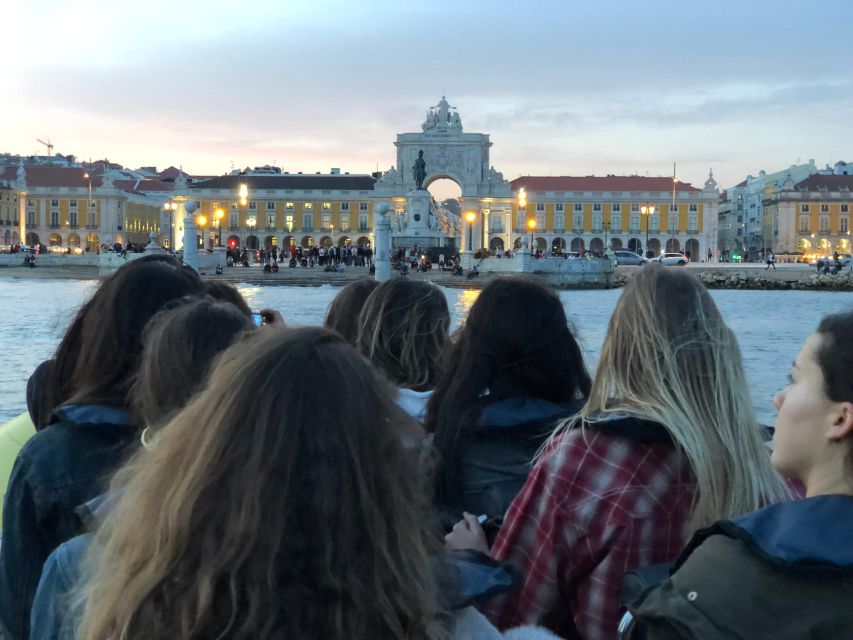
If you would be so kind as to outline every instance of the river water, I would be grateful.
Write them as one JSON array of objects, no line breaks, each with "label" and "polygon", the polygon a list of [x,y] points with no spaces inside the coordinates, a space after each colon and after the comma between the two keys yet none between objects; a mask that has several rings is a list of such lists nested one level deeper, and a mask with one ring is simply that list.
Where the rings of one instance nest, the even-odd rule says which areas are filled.
[{"label": "river water", "polygon": [[[789,291],[726,291],[711,292],[723,316],[738,337],[751,387],[751,396],[760,421],[770,425],[776,420],[772,401],[775,393],[784,387],[790,364],[803,341],[815,329],[822,315],[853,307],[853,293]],[[25,384],[33,369],[52,354],[75,311],[97,286],[96,281],[6,279],[0,287],[0,345],[3,361],[0,377],[0,424],[25,410]],[[289,325],[321,325],[327,307],[339,289],[331,286],[303,287],[238,285],[251,308],[278,308]],[[568,315],[578,334],[591,372],[595,367],[608,322],[622,290],[564,291],[560,293]],[[445,289],[451,311],[454,329],[464,319],[479,292],[475,290]]]}]

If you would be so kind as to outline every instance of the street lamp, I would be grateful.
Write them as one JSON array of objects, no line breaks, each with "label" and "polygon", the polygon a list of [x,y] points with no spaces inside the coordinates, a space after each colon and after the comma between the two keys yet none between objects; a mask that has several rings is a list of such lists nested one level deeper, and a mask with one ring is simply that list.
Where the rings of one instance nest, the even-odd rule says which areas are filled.
[{"label": "street lamp", "polygon": [[605,238],[604,239],[604,245],[605,253],[608,249],[608,231],[610,227],[611,223],[607,221],[603,221],[602,223],[604,231]]},{"label": "street lamp", "polygon": [[164,203],[163,207],[163,211],[169,213],[169,245],[168,247],[170,252],[174,253],[173,240],[173,215],[178,206],[176,202],[170,200]]},{"label": "street lamp", "polygon": [[650,218],[655,212],[655,207],[652,205],[643,205],[640,209],[641,213],[646,219],[646,239],[645,243],[646,255],[649,258],[654,257],[650,253],[648,246],[649,240],[649,236]]},{"label": "street lamp", "polygon": [[476,219],[476,215],[474,211],[469,211],[464,215],[469,225],[467,250],[472,252],[473,238],[473,224]]},{"label": "street lamp", "polygon": [[537,225],[537,222],[535,218],[531,218],[527,220],[527,225],[530,230],[530,248],[532,253],[533,243],[533,234],[535,229]]},{"label": "street lamp", "polygon": [[204,247],[205,227],[209,222],[207,217],[202,214],[197,217],[196,221],[202,231],[201,236],[202,241],[201,242],[201,246]]},{"label": "street lamp", "polygon": [[222,220],[224,217],[224,212],[221,208],[217,208],[215,212],[215,217],[217,221],[218,239],[217,246],[222,247],[221,236],[221,228]]}]

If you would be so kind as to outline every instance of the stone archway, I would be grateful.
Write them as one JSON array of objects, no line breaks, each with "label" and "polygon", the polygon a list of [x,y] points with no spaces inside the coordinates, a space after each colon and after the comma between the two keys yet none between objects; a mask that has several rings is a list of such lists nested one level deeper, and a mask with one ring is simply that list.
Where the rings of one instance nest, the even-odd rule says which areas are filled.
[{"label": "stone archway", "polygon": [[677,253],[681,251],[680,242],[677,238],[669,238],[666,243],[666,252],[670,252]]},{"label": "stone archway", "polygon": [[609,242],[610,242],[611,249],[615,251],[622,250],[623,248],[622,240],[619,238],[611,238]]},{"label": "stone archway", "polygon": [[638,238],[630,238],[628,242],[628,250],[633,252],[639,255],[642,255],[642,241]]},{"label": "stone archway", "polygon": [[490,240],[489,247],[492,252],[499,251],[504,252],[504,242],[502,238],[498,237],[495,237]]},{"label": "stone archway", "polygon": [[229,249],[236,249],[240,248],[240,240],[239,236],[235,235],[230,235],[227,239],[226,243]]},{"label": "stone archway", "polygon": [[322,236],[319,241],[319,246],[327,248],[332,246],[333,242],[331,237],[329,236]]},{"label": "stone archway", "polygon": [[542,252],[546,251],[548,246],[545,238],[541,237],[535,237],[535,250],[538,250]]},{"label": "stone archway", "polygon": [[310,248],[314,246],[314,241],[313,236],[307,235],[302,237],[301,244],[302,248],[305,249]]},{"label": "stone archway", "polygon": [[7,228],[4,233],[4,244],[9,245],[11,244],[11,234],[9,230]]},{"label": "stone archway", "polygon": [[289,251],[292,246],[296,245],[296,240],[294,236],[290,235],[284,237],[282,241],[282,245],[283,249]]},{"label": "stone archway", "polygon": [[576,237],[572,239],[570,246],[570,251],[579,253],[584,251],[585,247],[585,244],[582,238]]},{"label": "stone archway", "polygon": [[81,242],[80,236],[76,232],[69,235],[67,243],[69,247],[80,248]]},{"label": "stone archway", "polygon": [[697,262],[703,258],[700,254],[700,247],[699,242],[696,238],[692,238],[687,240],[685,244],[685,251],[689,258],[691,262]]},{"label": "stone archway", "polygon": [[26,235],[26,244],[31,245],[40,244],[40,238],[38,234],[34,232],[28,232]]},{"label": "stone archway", "polygon": [[365,236],[362,236],[358,238],[357,242],[357,246],[363,248],[369,248],[371,243],[369,238]]},{"label": "stone archway", "polygon": [[345,247],[350,245],[351,243],[351,238],[347,236],[342,236],[338,241],[338,246],[341,247]]},{"label": "stone archway", "polygon": [[98,235],[94,233],[91,233],[86,236],[86,251],[94,253],[98,253],[100,248],[100,240]]},{"label": "stone archway", "polygon": [[601,238],[595,237],[590,242],[589,249],[591,252],[598,253],[603,252],[604,248],[604,244]]},{"label": "stone archway", "polygon": [[654,257],[661,253],[661,246],[660,241],[656,238],[651,238],[648,243],[647,251],[652,253]]},{"label": "stone archway", "polygon": [[273,246],[277,246],[277,237],[273,235],[267,235],[264,240],[264,247],[267,249],[271,249]]},{"label": "stone archway", "polygon": [[522,245],[521,237],[516,237],[513,242],[513,249],[516,250],[520,249]]},{"label": "stone archway", "polygon": [[552,240],[552,252],[564,252],[566,249],[566,242],[564,238],[560,237],[557,237]]},{"label": "stone archway", "polygon": [[246,248],[251,250],[255,250],[259,249],[259,238],[254,235],[249,235],[246,239]]},{"label": "stone archway", "polygon": [[62,238],[60,234],[56,233],[49,234],[48,242],[49,246],[62,246]]}]

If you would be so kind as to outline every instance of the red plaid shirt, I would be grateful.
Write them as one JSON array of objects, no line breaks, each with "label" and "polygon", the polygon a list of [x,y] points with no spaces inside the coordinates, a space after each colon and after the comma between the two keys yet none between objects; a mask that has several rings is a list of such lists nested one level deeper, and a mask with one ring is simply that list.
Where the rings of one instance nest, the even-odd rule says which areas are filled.
[{"label": "red plaid shirt", "polygon": [[683,531],[696,485],[687,464],[669,442],[646,443],[611,435],[589,428],[585,432],[579,429],[567,432],[534,468],[521,492],[512,503],[492,552],[495,558],[509,562],[520,570],[523,576],[521,591],[488,602],[484,612],[502,629],[522,624],[541,624],[566,637],[587,640],[614,640],[621,613],[618,596],[624,572],[639,567],[674,560],[686,542]]}]

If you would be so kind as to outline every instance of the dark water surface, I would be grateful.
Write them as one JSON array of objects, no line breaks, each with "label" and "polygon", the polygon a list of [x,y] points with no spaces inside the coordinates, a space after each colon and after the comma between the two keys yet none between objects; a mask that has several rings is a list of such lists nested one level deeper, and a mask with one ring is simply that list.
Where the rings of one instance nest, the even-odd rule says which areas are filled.
[{"label": "dark water surface", "polygon": [[[751,386],[750,390],[759,420],[770,425],[775,419],[772,401],[774,394],[784,386],[790,364],[804,340],[815,329],[822,315],[853,307],[853,293],[794,291],[711,291],[721,313],[738,337]],[[77,308],[94,290],[98,281],[44,280],[5,280],[0,287],[0,343],[4,359],[0,379],[0,424],[25,410],[25,384],[32,370],[52,353]],[[289,325],[316,325],[322,323],[327,307],[339,289],[335,287],[292,287],[241,285],[239,289],[253,309],[269,307],[279,309]],[[590,371],[594,371],[609,319],[622,291],[621,290],[565,291],[560,294],[570,319],[579,334]],[[464,319],[479,292],[475,290],[445,289],[451,310],[454,329]]]}]

